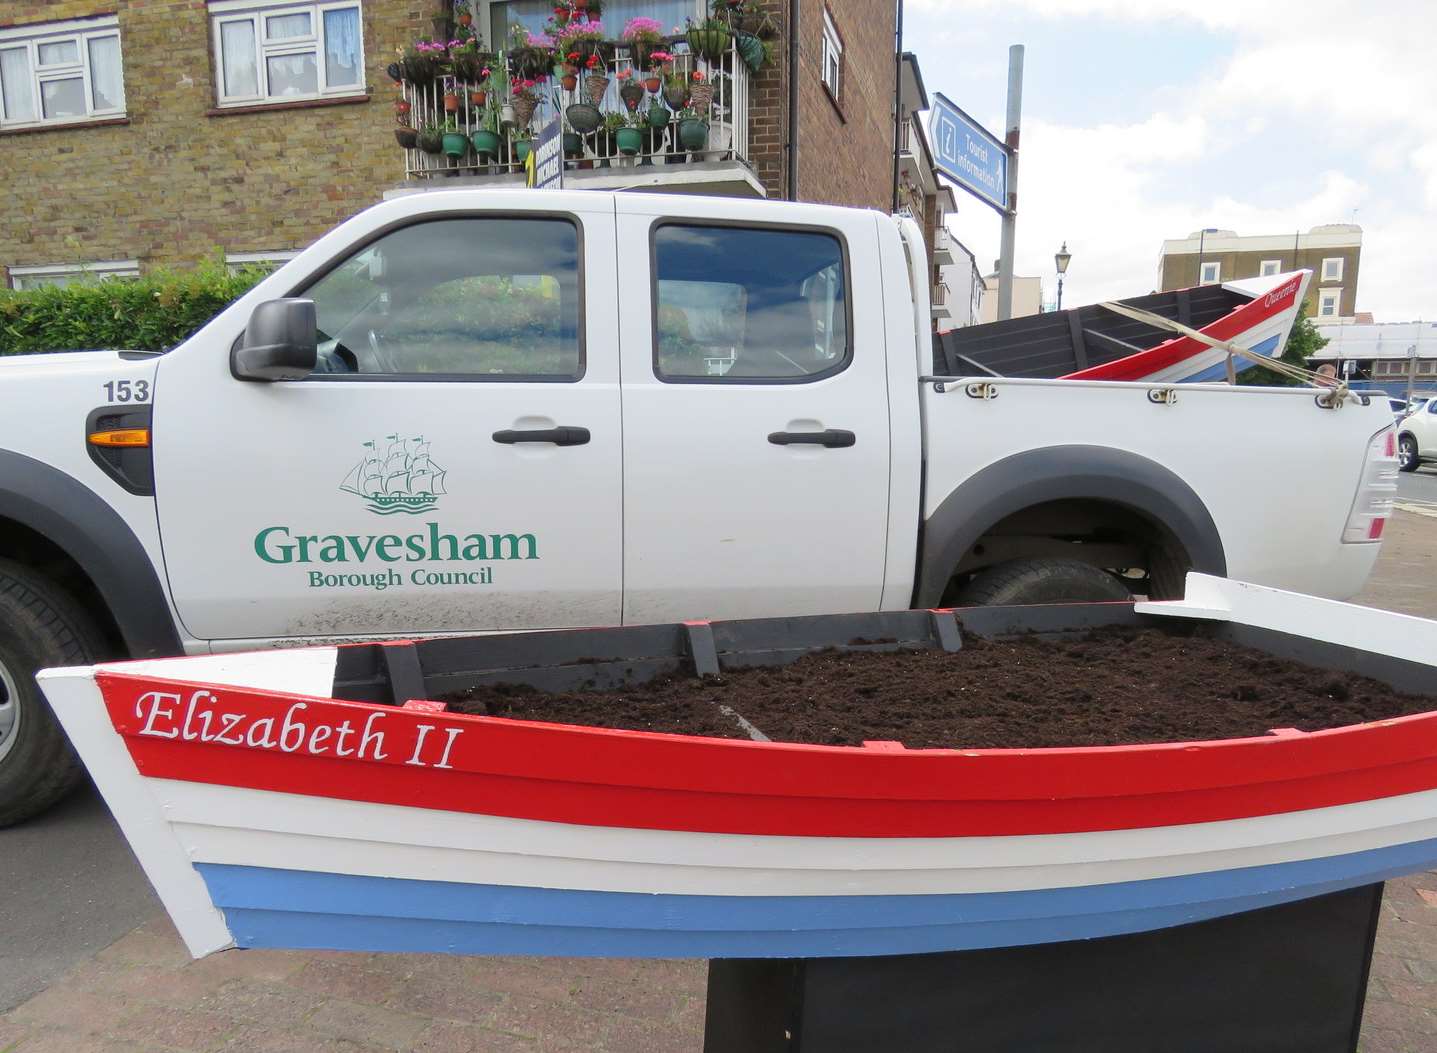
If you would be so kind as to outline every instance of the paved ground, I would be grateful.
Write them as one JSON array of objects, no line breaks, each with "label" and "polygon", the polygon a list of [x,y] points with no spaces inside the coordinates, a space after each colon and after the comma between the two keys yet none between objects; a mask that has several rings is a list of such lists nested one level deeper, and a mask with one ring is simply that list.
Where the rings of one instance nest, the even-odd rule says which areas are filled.
[{"label": "paved ground", "polygon": [[[0,833],[0,1053],[380,1053],[477,1053],[590,1051],[594,1053],[680,1053],[701,1048],[704,1004],[704,963],[526,959],[458,959],[439,956],[235,951],[192,963],[153,899],[127,850],[94,795],[81,795],[39,823]],[[1437,1053],[1437,871],[1389,884],[1372,969],[1361,1047],[1362,1053]],[[1437,517],[1407,510],[1393,519],[1378,569],[1359,602],[1437,618]],[[1437,472],[1425,471],[1403,480],[1402,499],[1415,509],[1437,513]]]},{"label": "paved ground", "polygon": [[1437,467],[1422,467],[1411,473],[1402,473],[1399,478],[1399,502],[1416,506],[1428,510],[1437,511]]}]

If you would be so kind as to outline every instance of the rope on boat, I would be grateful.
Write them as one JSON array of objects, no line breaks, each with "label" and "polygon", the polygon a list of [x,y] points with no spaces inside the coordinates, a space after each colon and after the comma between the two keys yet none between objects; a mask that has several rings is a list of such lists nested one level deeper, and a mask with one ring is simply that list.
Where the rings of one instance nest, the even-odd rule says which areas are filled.
[{"label": "rope on boat", "polygon": [[1136,321],[1187,336],[1203,344],[1227,353],[1228,375],[1230,384],[1235,378],[1233,363],[1235,355],[1302,383],[1323,389],[1322,404],[1332,408],[1339,408],[1345,400],[1357,398],[1345,381],[1338,381],[1334,386],[1329,379],[1312,370],[1259,353],[1230,341],[1216,339],[1201,331],[1144,309],[1117,302],[1103,302],[1100,306]]}]

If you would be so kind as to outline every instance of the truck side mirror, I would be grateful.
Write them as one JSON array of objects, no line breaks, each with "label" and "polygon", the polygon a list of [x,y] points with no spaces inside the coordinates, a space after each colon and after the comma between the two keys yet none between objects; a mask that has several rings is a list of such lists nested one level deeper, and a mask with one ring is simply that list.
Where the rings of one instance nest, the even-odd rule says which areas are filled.
[{"label": "truck side mirror", "polygon": [[231,352],[231,372],[238,380],[271,381],[302,379],[314,371],[317,359],[316,310],[313,300],[289,298],[269,301],[257,306],[243,335]]}]

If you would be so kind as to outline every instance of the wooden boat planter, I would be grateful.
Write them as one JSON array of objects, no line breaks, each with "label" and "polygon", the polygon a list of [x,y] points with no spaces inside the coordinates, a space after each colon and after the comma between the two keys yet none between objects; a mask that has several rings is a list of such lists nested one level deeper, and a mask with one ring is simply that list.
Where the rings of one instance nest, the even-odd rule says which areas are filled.
[{"label": "wooden boat planter", "polygon": [[[934,373],[939,376],[964,377],[988,375],[1017,378],[1161,382],[1221,382],[1227,378],[1226,353],[1186,336],[1134,320],[1096,304],[949,330],[934,336]],[[1234,342],[1258,354],[1280,357],[1305,295],[1312,271],[1301,271],[1135,297],[1118,301],[1198,330],[1215,339]],[[1251,363],[1239,357],[1233,363],[1236,372],[1250,367]]]},{"label": "wooden boat planter", "polygon": [[[1067,749],[907,749],[891,741],[839,747],[621,731],[448,713],[427,698],[479,683],[521,683],[547,690],[632,683],[663,674],[782,664],[823,648],[961,648],[963,638],[1201,622],[1222,638],[1323,669],[1346,669],[1437,700],[1437,623],[1191,574],[1185,602],[906,612],[548,632],[143,661],[42,672],[42,686],[192,953],[239,947],[712,959],[708,1049],[858,1049],[866,1027],[908,1036],[886,1048],[933,1049],[961,1012],[974,1049],[1148,1049],[1146,1026],[1196,1029],[1163,1049],[1352,1049],[1382,880],[1437,866],[1437,711],[1312,733],[1279,730],[1251,739]],[[991,1000],[1036,971],[1064,978],[1061,1005],[1025,996],[1023,1012],[995,1010]],[[1232,1045],[1227,1029],[1245,1025],[1245,1005],[1267,1025],[1280,1012],[1295,1045]],[[1321,947],[1291,954],[1304,932],[1322,934]],[[1096,1005],[1113,1009],[1107,1029],[1091,1019]]]}]

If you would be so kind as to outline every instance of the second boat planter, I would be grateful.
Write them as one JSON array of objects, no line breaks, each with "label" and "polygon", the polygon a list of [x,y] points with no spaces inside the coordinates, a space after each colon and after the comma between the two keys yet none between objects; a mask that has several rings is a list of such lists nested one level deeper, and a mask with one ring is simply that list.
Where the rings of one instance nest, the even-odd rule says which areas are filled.
[{"label": "second boat planter", "polygon": [[[1184,601],[922,611],[528,633],[130,662],[41,672],[44,691],[194,956],[234,947],[740,960],[711,975],[709,1049],[769,1049],[752,1035],[723,1034],[773,999],[794,1011],[794,962],[764,968],[757,959],[808,959],[806,1013],[823,1004],[822,969],[883,968],[896,993],[915,988],[908,964],[984,960],[983,976],[1043,953],[1072,973],[1073,1020],[1100,1002],[1181,1017],[1164,996],[1141,997],[1170,968],[1184,992],[1203,953],[1221,958],[1202,984],[1222,986],[1228,1003],[1282,987],[1244,981],[1245,967],[1289,972],[1336,1023],[1307,1044],[1260,1049],[1350,1049],[1382,880],[1437,866],[1437,711],[1307,733],[1281,729],[1253,738],[1086,748],[912,750],[892,741],[830,746],[616,730],[451,713],[432,698],[479,685],[515,684],[549,692],[788,663],[819,650],[961,649],[964,640],[1034,634],[1057,641],[1105,626],[1183,627],[1321,669],[1353,672],[1437,702],[1437,623],[1193,574]],[[1217,938],[1210,928],[1292,917],[1307,904],[1322,917],[1346,911],[1325,950],[1289,956],[1274,926]],[[1257,1048],[1214,1040],[1237,1010],[1194,1023],[1196,1038],[1163,1049]],[[971,1049],[1155,1049],[1112,1039],[1090,1046],[1066,1032],[1063,1044],[972,1045]],[[984,983],[957,975],[937,1009],[950,1040],[954,989],[973,999]],[[849,996],[823,1018],[834,1028],[847,1012],[894,1016]],[[1128,960],[1137,990],[1109,984]],[[914,1036],[886,1048],[930,1049]]]}]

